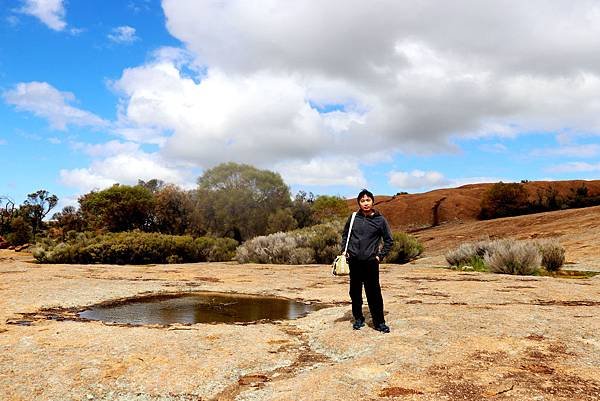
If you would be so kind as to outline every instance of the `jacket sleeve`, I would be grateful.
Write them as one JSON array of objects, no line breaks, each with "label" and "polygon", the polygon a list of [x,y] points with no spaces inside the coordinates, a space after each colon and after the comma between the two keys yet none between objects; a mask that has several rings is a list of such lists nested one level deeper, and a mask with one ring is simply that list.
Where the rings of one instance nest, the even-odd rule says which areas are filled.
[{"label": "jacket sleeve", "polygon": [[382,226],[381,228],[382,232],[383,246],[378,254],[379,260],[383,260],[384,257],[389,253],[392,248],[393,244],[393,238],[387,221],[383,217],[382,222]]},{"label": "jacket sleeve", "polygon": [[349,228],[351,219],[351,215],[347,220],[344,227],[342,234],[342,241],[340,245],[341,251],[340,249],[340,254],[342,254],[344,250],[346,243],[348,235]]}]

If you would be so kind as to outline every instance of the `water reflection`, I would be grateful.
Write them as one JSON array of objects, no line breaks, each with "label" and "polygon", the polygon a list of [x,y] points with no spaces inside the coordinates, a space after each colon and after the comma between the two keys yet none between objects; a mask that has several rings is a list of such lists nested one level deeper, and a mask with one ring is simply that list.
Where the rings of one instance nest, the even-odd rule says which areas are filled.
[{"label": "water reflection", "polygon": [[188,295],[173,295],[144,297],[107,305],[101,305],[87,309],[77,314],[82,318],[92,320],[99,320],[107,322],[136,324],[209,323],[226,323],[253,322],[263,320],[271,320],[294,319],[305,316],[310,312],[321,307],[283,298],[257,296],[240,294],[204,293],[196,293]]}]

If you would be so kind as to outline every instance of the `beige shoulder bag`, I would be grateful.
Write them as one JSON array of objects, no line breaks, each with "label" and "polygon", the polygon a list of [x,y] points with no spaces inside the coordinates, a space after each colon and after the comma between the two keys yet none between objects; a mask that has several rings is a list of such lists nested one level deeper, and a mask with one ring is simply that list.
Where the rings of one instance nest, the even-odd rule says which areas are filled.
[{"label": "beige shoulder bag", "polygon": [[353,212],[351,219],[344,251],[343,254],[336,257],[332,265],[332,274],[339,276],[344,275],[348,275],[350,271],[346,256],[352,229],[353,225],[357,212]]}]

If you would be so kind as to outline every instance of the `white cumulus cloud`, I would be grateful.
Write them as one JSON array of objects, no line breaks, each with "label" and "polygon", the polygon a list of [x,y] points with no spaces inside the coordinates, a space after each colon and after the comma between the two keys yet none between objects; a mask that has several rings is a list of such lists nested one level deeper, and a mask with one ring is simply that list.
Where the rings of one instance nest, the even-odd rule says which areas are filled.
[{"label": "white cumulus cloud", "polygon": [[64,0],[23,0],[23,7],[19,10],[23,13],[33,16],[37,18],[51,29],[58,31],[62,31],[66,26]]},{"label": "white cumulus cloud", "polygon": [[147,65],[126,70],[121,78],[112,85],[123,95],[120,123],[155,133],[157,129],[170,133],[164,143],[163,152],[166,157],[179,160],[183,159],[204,167],[227,161],[244,162],[264,166],[291,159],[309,160],[334,147],[349,148],[344,142],[346,135],[337,128],[342,125],[361,124],[354,112],[341,116],[331,117],[312,108],[306,98],[306,91],[302,81],[290,76],[259,73],[248,76],[230,76],[218,70],[210,70],[199,82],[183,74],[172,61],[158,60]]},{"label": "white cumulus cloud", "polygon": [[366,187],[367,182],[357,162],[340,158],[323,158],[313,159],[307,162],[301,161],[293,161],[281,163],[275,166],[275,170],[279,172],[287,183],[291,184],[324,186],[331,185],[343,185],[356,188]]},{"label": "white cumulus cloud", "polygon": [[77,142],[71,143],[71,147],[76,150],[81,151],[89,156],[97,158],[113,156],[121,154],[132,154],[137,153],[140,149],[140,145],[132,142],[122,142],[117,140],[113,140],[105,143],[95,144]]},{"label": "white cumulus cloud", "polygon": [[162,160],[160,156],[154,153],[139,152],[133,153],[120,153],[104,158],[96,159],[88,168],[84,168],[68,170],[64,169],[60,171],[60,180],[63,185],[76,188],[83,193],[95,189],[102,189],[110,186],[115,183],[134,185],[140,179],[146,181],[154,178],[186,187],[193,187],[193,179],[186,170]]},{"label": "white cumulus cloud", "polygon": [[112,41],[116,43],[125,44],[130,44],[140,39],[136,35],[136,29],[130,26],[120,26],[115,28],[108,34],[108,38]]},{"label": "white cumulus cloud", "polygon": [[100,127],[105,126],[109,123],[90,112],[80,109],[69,104],[76,100],[74,95],[69,92],[62,92],[45,82],[30,82],[26,83],[19,83],[14,88],[3,93],[4,100],[9,104],[15,106],[18,110],[31,112],[37,116],[48,120],[53,128],[62,130],[66,129],[67,125],[86,126],[93,126]]}]

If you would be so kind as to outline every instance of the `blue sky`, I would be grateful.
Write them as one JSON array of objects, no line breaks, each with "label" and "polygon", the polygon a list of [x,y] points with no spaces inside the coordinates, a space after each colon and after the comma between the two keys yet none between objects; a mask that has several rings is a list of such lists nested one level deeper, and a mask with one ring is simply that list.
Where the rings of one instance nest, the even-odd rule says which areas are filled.
[{"label": "blue sky", "polygon": [[75,204],[79,195],[117,183],[132,184],[155,177],[191,189],[203,170],[228,161],[248,163],[279,172],[295,192],[301,189],[319,194],[352,195],[364,186],[376,193],[418,192],[476,182],[599,178],[600,156],[600,9],[597,2],[537,1],[507,5],[458,1],[448,5],[432,1],[379,2],[377,9],[359,0],[282,2],[276,0],[203,2],[188,0],[127,0],[123,1],[77,0],[1,0],[0,13],[0,194],[21,203],[29,193],[44,188],[60,197],[60,206]]}]

